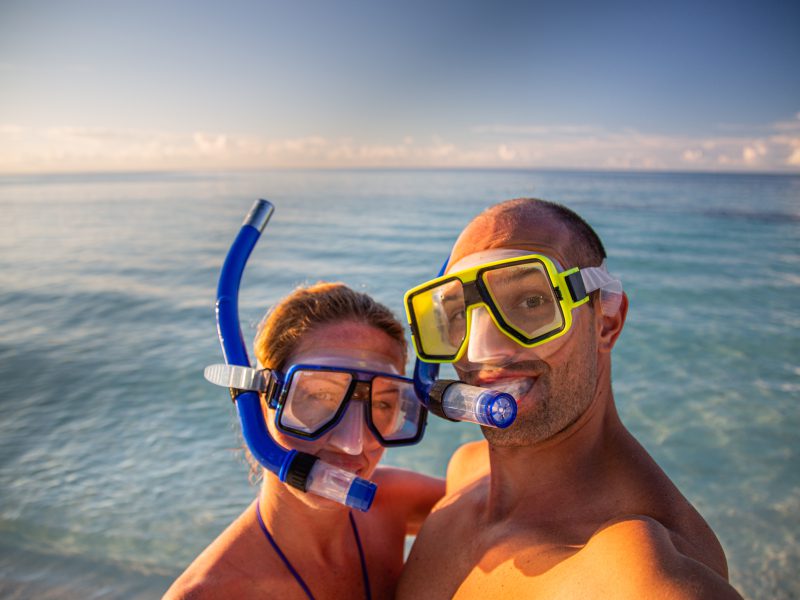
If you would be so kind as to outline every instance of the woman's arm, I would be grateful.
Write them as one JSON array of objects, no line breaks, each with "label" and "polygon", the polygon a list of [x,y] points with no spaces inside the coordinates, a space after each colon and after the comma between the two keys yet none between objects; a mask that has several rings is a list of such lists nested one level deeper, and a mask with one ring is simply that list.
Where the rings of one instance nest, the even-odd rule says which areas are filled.
[{"label": "woman's arm", "polygon": [[445,479],[428,476],[409,470],[392,467],[379,467],[372,478],[378,485],[381,492],[391,503],[393,512],[405,515],[407,535],[416,535],[425,519],[437,501],[445,494]]}]

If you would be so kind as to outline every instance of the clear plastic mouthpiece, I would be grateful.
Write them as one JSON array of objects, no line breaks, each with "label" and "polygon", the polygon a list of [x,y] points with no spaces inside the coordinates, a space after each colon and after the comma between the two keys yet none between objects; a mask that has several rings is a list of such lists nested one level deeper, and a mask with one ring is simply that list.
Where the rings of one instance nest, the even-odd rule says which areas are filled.
[{"label": "clear plastic mouthpiece", "polygon": [[442,397],[442,408],[447,417],[455,420],[472,422],[481,425],[503,429],[511,425],[516,417],[517,407],[515,399],[509,394],[461,383],[453,383],[446,388]]},{"label": "clear plastic mouthpiece", "polygon": [[306,491],[319,495],[365,512],[370,508],[377,488],[375,484],[341,468],[333,466],[317,459],[309,473],[306,485]]}]

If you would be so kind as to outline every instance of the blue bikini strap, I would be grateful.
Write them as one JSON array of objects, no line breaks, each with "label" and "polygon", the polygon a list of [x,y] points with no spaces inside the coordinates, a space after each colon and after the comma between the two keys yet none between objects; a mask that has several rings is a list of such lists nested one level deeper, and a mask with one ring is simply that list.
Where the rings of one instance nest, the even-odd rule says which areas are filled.
[{"label": "blue bikini strap", "polygon": [[371,593],[367,567],[366,564],[365,557],[357,527],[351,510],[348,514],[357,545],[361,566],[363,583],[364,585],[366,599],[371,600]]},{"label": "blue bikini strap", "polygon": [[[302,578],[281,550],[268,530],[264,522],[260,512],[260,500],[256,499],[256,514],[261,529],[267,539],[279,557],[301,587],[310,600],[314,600],[314,596]],[[367,568],[364,554],[359,534],[352,512],[348,514],[358,549],[363,581],[367,600],[371,600],[371,592]]]}]

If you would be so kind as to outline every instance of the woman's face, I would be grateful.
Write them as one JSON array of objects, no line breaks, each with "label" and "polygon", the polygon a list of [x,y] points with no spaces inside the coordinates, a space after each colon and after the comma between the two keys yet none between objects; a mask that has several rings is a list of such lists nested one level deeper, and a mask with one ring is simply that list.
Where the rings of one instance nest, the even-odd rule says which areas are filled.
[{"label": "woman's face", "polygon": [[[316,327],[304,337],[289,357],[283,371],[297,364],[305,364],[350,367],[396,374],[404,374],[403,348],[396,340],[383,331],[372,326],[352,321],[343,321]],[[282,446],[315,455],[327,463],[355,473],[361,477],[369,480],[385,450],[368,428],[365,417],[365,399],[354,396],[348,404],[346,411],[341,420],[332,430],[315,440],[304,440],[284,434],[275,425],[275,409],[268,409],[267,422],[271,436]],[[306,502],[329,502],[306,494],[301,494]]]}]

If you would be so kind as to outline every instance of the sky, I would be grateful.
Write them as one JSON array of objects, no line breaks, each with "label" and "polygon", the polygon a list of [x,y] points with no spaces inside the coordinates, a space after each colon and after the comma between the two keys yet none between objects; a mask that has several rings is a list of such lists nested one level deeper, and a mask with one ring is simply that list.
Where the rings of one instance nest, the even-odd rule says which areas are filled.
[{"label": "sky", "polygon": [[274,0],[254,1],[0,0],[0,174],[68,172],[293,168],[534,168],[800,172],[800,2],[674,1],[537,2],[401,0]]}]

